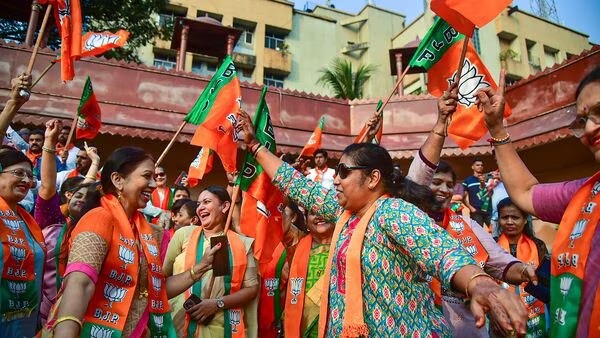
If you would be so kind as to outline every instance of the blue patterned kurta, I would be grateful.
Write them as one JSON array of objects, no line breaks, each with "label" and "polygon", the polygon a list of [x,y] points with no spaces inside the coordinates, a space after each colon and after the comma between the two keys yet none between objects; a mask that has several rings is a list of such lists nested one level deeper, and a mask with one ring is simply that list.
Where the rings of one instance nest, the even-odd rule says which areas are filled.
[{"label": "blue patterned kurta", "polygon": [[[450,288],[451,278],[462,266],[475,263],[472,257],[464,251],[458,242],[439,227],[423,212],[411,204],[400,199],[390,198],[378,201],[377,208],[367,227],[361,256],[363,280],[362,285],[364,320],[368,327],[370,337],[384,337],[407,336],[414,337],[451,336],[441,312],[435,308],[431,289],[425,279],[427,274],[437,277],[445,287]],[[314,213],[325,217],[327,221],[335,223],[343,211],[335,198],[336,190],[327,190],[306,179],[285,162],[278,170],[273,181],[290,198]],[[329,315],[326,337],[338,337],[341,332],[345,307],[344,302],[345,297],[338,288],[338,282],[344,275],[338,271],[339,249],[349,236],[348,226],[356,216],[352,216],[342,231],[336,245],[331,271],[329,301]]]}]

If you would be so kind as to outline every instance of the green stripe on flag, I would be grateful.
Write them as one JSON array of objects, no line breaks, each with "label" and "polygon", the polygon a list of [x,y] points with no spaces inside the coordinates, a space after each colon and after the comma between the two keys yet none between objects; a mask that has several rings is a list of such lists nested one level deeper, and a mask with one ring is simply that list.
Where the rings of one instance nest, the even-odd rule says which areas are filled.
[{"label": "green stripe on flag", "polygon": [[409,63],[409,68],[417,67],[422,68],[427,71],[442,58],[445,52],[453,45],[464,38],[465,36],[459,33],[445,21],[438,17],[435,22],[421,42],[415,53]]},{"label": "green stripe on flag", "polygon": [[85,83],[80,101],[80,103],[78,107],[78,116],[81,116],[82,118],[86,118],[81,113],[81,112],[83,108],[92,96],[93,94],[93,89],[90,77],[88,76]]}]

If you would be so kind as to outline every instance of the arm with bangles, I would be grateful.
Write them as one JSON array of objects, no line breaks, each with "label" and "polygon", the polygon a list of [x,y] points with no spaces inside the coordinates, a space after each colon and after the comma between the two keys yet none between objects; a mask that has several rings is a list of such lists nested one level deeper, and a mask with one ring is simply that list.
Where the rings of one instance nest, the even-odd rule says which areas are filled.
[{"label": "arm with bangles", "polygon": [[23,104],[27,102],[29,98],[29,95],[25,96],[20,96],[20,91],[24,90],[28,92],[31,85],[31,74],[24,73],[11,80],[11,91],[10,96],[5,105],[4,108],[0,114],[0,136],[4,137],[8,128],[14,117]]},{"label": "arm with bangles", "polygon": [[97,151],[97,147],[88,147],[87,142],[83,145],[88,156],[92,162],[86,174],[85,173],[85,178],[82,184],[88,183],[92,183],[96,181],[100,165],[100,158]]}]

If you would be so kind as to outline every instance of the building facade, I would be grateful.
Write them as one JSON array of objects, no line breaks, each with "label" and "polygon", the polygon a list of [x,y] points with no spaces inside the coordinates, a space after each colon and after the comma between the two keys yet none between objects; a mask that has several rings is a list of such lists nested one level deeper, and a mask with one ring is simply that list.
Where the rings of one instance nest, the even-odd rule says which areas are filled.
[{"label": "building facade", "polygon": [[[348,13],[331,7],[317,6],[303,10],[295,10],[292,2],[281,0],[222,0],[210,2],[193,0],[170,1],[157,19],[161,25],[169,27],[177,17],[194,18],[208,16],[226,26],[237,28],[243,32],[234,49],[233,57],[241,80],[275,87],[333,96],[330,89],[317,84],[320,69],[327,67],[337,57],[350,60],[355,68],[362,64],[376,65],[376,69],[364,88],[364,97],[384,96],[395,81],[389,75],[387,56],[381,52],[390,48],[392,35],[404,28],[405,16],[368,4],[357,14]],[[169,70],[175,68],[177,60],[177,51],[170,49],[171,41],[156,39],[154,44],[142,48],[139,53],[142,63]],[[219,62],[216,58],[191,53],[187,53],[184,70],[208,77],[212,76]]]},{"label": "building facade", "polygon": [[[576,31],[556,23],[544,19],[522,10],[515,6],[506,8],[496,19],[487,25],[476,30],[473,36],[473,43],[481,58],[492,75],[497,78],[501,68],[506,69],[506,79],[509,84],[530,76],[591,48],[588,35]],[[415,40],[422,39],[434,22],[435,14],[428,9],[420,16],[410,23],[392,39],[392,48],[399,48],[415,44]],[[405,94],[415,94],[427,92],[425,74],[406,75],[404,82]]]}]

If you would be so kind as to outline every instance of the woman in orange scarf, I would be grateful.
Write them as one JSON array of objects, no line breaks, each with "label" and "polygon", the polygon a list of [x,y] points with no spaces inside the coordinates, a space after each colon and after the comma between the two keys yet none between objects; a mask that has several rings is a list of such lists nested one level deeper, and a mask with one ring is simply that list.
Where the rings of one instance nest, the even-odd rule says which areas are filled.
[{"label": "woman in orange scarf", "polygon": [[98,200],[89,200],[95,206],[80,219],[71,235],[71,246],[62,289],[48,320],[45,332],[58,337],[92,336],[99,337],[119,336],[128,337],[142,337],[149,332],[151,336],[176,337],[171,320],[168,298],[184,291],[210,269],[213,256],[218,247],[211,249],[205,257],[187,271],[165,280],[162,271],[162,261],[159,256],[164,229],[149,225],[139,210],[146,205],[154,188],[154,162],[151,156],[139,148],[126,147],[115,150],[108,158],[103,168],[101,182],[105,195]]},{"label": "woman in orange scarf", "polygon": [[524,334],[526,330],[527,313],[517,297],[500,288],[491,277],[483,272],[468,253],[462,250],[459,242],[435,225],[425,213],[398,196],[402,194],[407,199],[420,202],[405,188],[408,183],[394,170],[391,157],[385,149],[377,145],[366,143],[349,145],[344,151],[336,171],[335,190],[328,190],[310,181],[270,152],[255,139],[253,127],[247,114],[241,111],[238,126],[245,132],[244,141],[261,166],[285,195],[326,220],[336,224],[330,248],[330,253],[324,274],[325,285],[321,300],[319,319],[319,337],[383,337],[419,334],[425,336],[451,336],[442,315],[434,306],[433,295],[424,278],[426,274],[435,276],[447,287],[466,294],[471,300],[471,308],[479,326],[484,325],[484,310],[490,311],[504,329]]},{"label": "woman in orange scarf", "polygon": [[[499,223],[501,234],[498,240],[498,244],[513,256],[534,268],[538,267],[542,260],[548,253],[545,243],[534,235],[531,221],[531,217],[514,205],[510,198],[505,198],[499,202],[497,208],[499,215]],[[525,291],[526,282],[516,286],[511,286],[510,290],[517,293],[529,311],[528,332],[532,337],[547,337],[546,313],[545,304]]]},{"label": "woman in orange scarf", "polygon": [[[492,137],[492,143],[500,172],[511,199],[520,209],[545,221],[559,223],[558,232],[552,250],[551,262],[550,337],[600,337],[600,259],[600,213],[600,170],[590,177],[564,182],[548,184],[539,183],[522,161],[512,145],[510,136],[503,124],[503,115],[505,103],[504,92],[504,70],[500,77],[500,83],[497,92],[489,88],[478,93],[478,103],[484,113],[486,125]],[[592,153],[596,162],[600,164],[600,67],[597,67],[584,77],[575,91],[576,113],[571,116],[573,122],[568,126],[572,132]],[[561,92],[562,97],[568,94]]]}]

